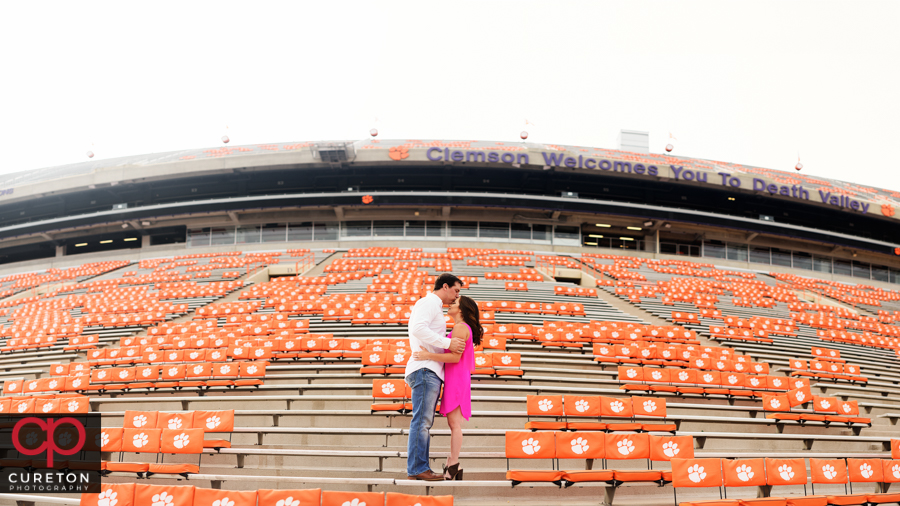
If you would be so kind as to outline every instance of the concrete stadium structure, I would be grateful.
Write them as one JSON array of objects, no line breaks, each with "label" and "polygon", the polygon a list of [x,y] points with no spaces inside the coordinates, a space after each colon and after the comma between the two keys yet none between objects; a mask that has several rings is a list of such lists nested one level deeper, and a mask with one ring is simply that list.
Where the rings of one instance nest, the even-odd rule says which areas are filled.
[{"label": "concrete stadium structure", "polygon": [[570,146],[473,141],[370,140],[350,142],[308,142],[226,147],[103,160],[0,176],[0,263],[129,248],[145,253],[230,245],[263,249],[267,243],[315,242],[323,247],[344,247],[397,241],[444,246],[485,243],[534,244],[548,250],[572,252],[591,247],[722,259],[750,265],[767,264],[890,282],[899,280],[900,258],[895,253],[900,223],[894,213],[900,193],[794,173],[695,159]]}]

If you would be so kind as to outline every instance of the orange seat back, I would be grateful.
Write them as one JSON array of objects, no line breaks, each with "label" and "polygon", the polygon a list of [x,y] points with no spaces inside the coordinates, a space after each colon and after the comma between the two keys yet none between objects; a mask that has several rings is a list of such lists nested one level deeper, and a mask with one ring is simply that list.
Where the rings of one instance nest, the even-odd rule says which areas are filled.
[{"label": "orange seat back", "polygon": [[805,485],[807,481],[806,464],[804,459],[778,459],[766,458],[766,481],[768,485]]},{"label": "orange seat back", "polygon": [[650,459],[654,461],[669,461],[674,458],[694,458],[693,436],[661,436],[649,435]]},{"label": "orange seat back", "polygon": [[267,489],[260,489],[258,492],[258,504],[261,506],[273,506],[277,504],[281,501],[285,505],[293,505],[294,501],[299,501],[299,506],[314,505],[318,506],[321,502],[321,489],[304,489],[300,490],[294,489],[283,489],[279,490]]},{"label": "orange seat back", "polygon": [[538,416],[542,415],[549,416],[561,416],[564,414],[563,403],[563,396],[559,395],[527,395],[527,414],[530,416]]},{"label": "orange seat back", "polygon": [[722,459],[722,469],[725,487],[758,486],[766,486],[765,459],[761,458],[755,459]]},{"label": "orange seat back", "polygon": [[673,486],[677,488],[682,487],[719,487],[723,484],[721,465],[721,459],[713,458],[706,459],[671,459],[673,482]]},{"label": "orange seat back", "polygon": [[845,459],[821,459],[809,458],[811,480],[813,484],[827,483],[838,484],[846,484],[848,481],[848,475],[846,463]]},{"label": "orange seat back", "polygon": [[160,437],[162,430],[153,428],[143,428],[139,429],[129,428],[123,429],[123,451],[137,453],[158,453],[160,448]]},{"label": "orange seat back", "polygon": [[189,454],[195,454],[203,452],[204,429],[161,429],[162,431],[160,440],[161,452],[164,453]]},{"label": "orange seat back", "polygon": [[[150,485],[149,485],[135,484],[134,504],[141,505],[152,504],[159,501],[159,497],[164,493],[172,499],[172,502],[166,501],[166,506],[193,506],[193,499],[195,487],[191,486]],[[153,499],[156,495],[156,500]]]},{"label": "orange seat back", "polygon": [[649,434],[645,433],[629,434],[624,434],[608,433],[605,440],[606,444],[606,458],[613,460],[640,459],[650,459],[650,445]]},{"label": "orange seat back", "polygon": [[257,491],[242,491],[224,490],[201,488],[196,488],[194,493],[193,506],[210,506],[214,504],[218,504],[230,506],[257,506]]},{"label": "orange seat back", "polygon": [[505,435],[505,454],[507,458],[528,458],[551,459],[556,457],[555,444],[554,432],[531,432],[507,431]]}]

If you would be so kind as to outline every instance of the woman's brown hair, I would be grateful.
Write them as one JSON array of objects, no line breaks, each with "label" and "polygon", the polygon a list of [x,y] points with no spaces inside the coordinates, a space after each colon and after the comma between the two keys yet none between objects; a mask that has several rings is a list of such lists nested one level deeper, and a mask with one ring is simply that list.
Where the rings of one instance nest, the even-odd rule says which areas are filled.
[{"label": "woman's brown hair", "polygon": [[466,296],[460,296],[459,301],[459,306],[462,316],[463,321],[471,327],[473,338],[473,344],[476,346],[480,345],[483,334],[483,329],[480,323],[480,312],[476,303],[474,300]]}]

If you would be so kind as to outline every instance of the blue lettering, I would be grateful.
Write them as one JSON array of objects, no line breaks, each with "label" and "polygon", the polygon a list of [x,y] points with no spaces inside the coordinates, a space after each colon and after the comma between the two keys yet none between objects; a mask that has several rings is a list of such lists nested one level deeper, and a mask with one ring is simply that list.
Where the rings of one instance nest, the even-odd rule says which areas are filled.
[{"label": "blue lettering", "polygon": [[554,166],[558,166],[562,164],[564,157],[562,153],[550,153],[542,152],[543,157],[544,159],[545,165]]},{"label": "blue lettering", "polygon": [[570,157],[566,157],[564,163],[566,167],[573,168],[576,166],[576,161],[574,158]]},{"label": "blue lettering", "polygon": [[484,152],[470,151],[466,151],[466,161],[469,162],[473,161],[477,163],[480,156],[480,162],[485,163],[485,156]]},{"label": "blue lettering", "polygon": [[696,171],[696,179],[698,182],[702,182],[706,183],[708,182],[707,173],[698,171],[697,173]]},{"label": "blue lettering", "polygon": [[721,172],[717,174],[720,175],[722,179],[722,183],[721,183],[724,187],[727,183],[727,182],[729,175],[728,173]]},{"label": "blue lettering", "polygon": [[612,167],[611,163],[607,160],[606,161],[605,159],[600,161],[598,165],[601,170],[610,170]]},{"label": "blue lettering", "polygon": [[674,174],[674,178],[676,181],[678,180],[680,175],[683,170],[683,167],[676,167],[672,165],[670,167]]},{"label": "blue lettering", "polygon": [[462,152],[457,150],[456,150],[451,153],[451,159],[454,161],[462,161],[464,160],[464,156]]},{"label": "blue lettering", "polygon": [[821,201],[824,203],[828,203],[830,196],[831,196],[830,192],[825,192],[822,190],[817,190],[820,195]]},{"label": "blue lettering", "polygon": [[766,185],[765,181],[757,178],[753,178],[753,191],[764,191]]},{"label": "blue lettering", "polygon": [[515,159],[514,155],[511,153],[503,153],[501,156],[501,161],[504,163],[513,163]]},{"label": "blue lettering", "polygon": [[637,174],[644,174],[644,173],[646,169],[645,169],[644,165],[640,164],[635,164],[633,167],[634,172]]},{"label": "blue lettering", "polygon": [[632,171],[631,162],[624,162],[616,161],[613,166],[613,170],[619,172],[626,172],[626,168],[629,173]]},{"label": "blue lettering", "polygon": [[695,175],[693,171],[689,170],[685,170],[682,175],[682,178],[687,181],[692,181],[695,179]]},{"label": "blue lettering", "polygon": [[529,155],[524,153],[521,153],[516,156],[516,163],[519,164],[523,164],[527,165],[530,164],[529,161]]},{"label": "blue lettering", "polygon": [[[434,147],[432,147],[427,150],[426,155],[427,159],[431,161],[440,161],[441,159],[440,154],[442,149]],[[432,152],[437,152],[438,156],[435,158],[432,157]]]},{"label": "blue lettering", "polygon": [[648,167],[648,174],[652,176],[657,176],[658,174],[658,168],[655,166],[652,165]]},{"label": "blue lettering", "polygon": [[592,159],[588,158],[584,163],[587,168],[592,169],[596,168],[596,161]]},{"label": "blue lettering", "polygon": [[496,163],[499,162],[499,154],[495,152],[490,152],[488,155],[488,161],[492,163]]},{"label": "blue lettering", "polygon": [[870,204],[864,203],[865,202],[861,203],[862,207],[862,213],[867,213],[870,206]]},{"label": "blue lettering", "polygon": [[732,177],[729,181],[729,185],[732,187],[737,188],[741,186],[741,182],[738,178]]}]

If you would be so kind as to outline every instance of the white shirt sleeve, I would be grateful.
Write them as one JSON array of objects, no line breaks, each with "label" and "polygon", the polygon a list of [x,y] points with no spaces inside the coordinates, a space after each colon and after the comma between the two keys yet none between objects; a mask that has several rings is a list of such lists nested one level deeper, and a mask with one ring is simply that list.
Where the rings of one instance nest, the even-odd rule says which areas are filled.
[{"label": "white shirt sleeve", "polygon": [[411,335],[426,344],[443,349],[449,349],[451,340],[444,335],[438,334],[431,329],[428,324],[436,318],[440,318],[443,322],[442,308],[441,304],[429,303],[418,307],[412,316],[409,326]]}]

